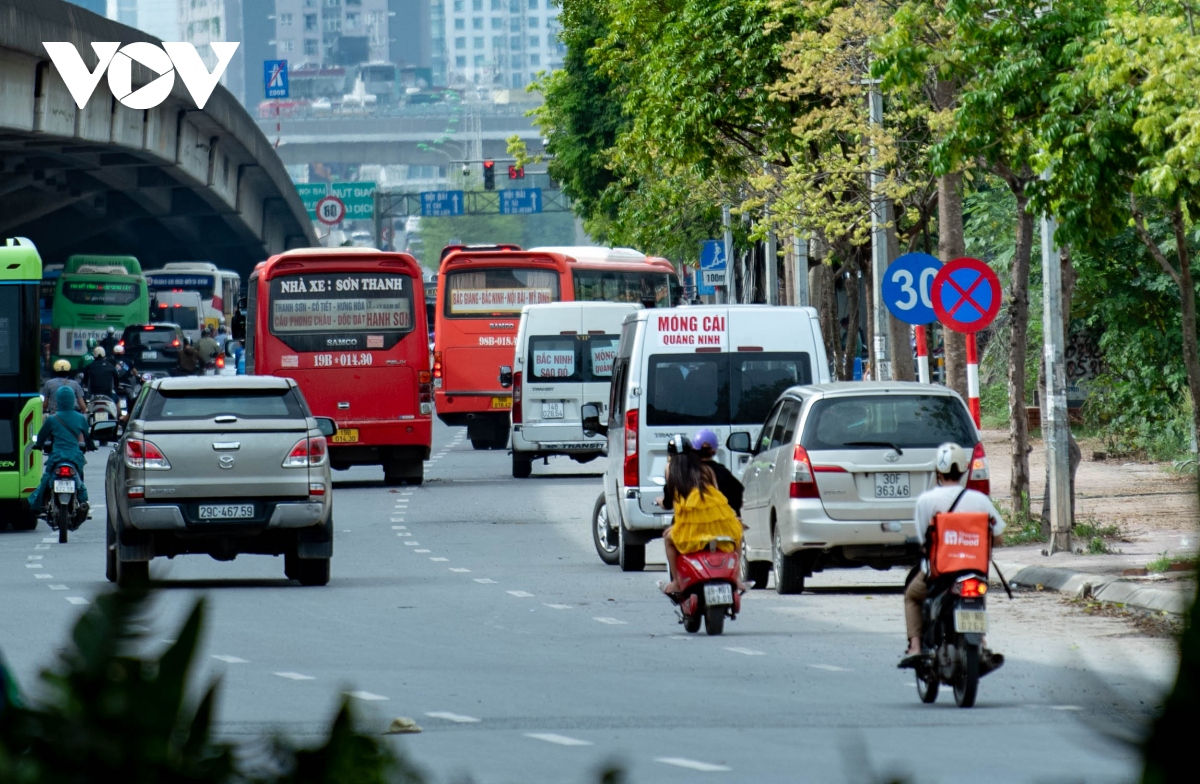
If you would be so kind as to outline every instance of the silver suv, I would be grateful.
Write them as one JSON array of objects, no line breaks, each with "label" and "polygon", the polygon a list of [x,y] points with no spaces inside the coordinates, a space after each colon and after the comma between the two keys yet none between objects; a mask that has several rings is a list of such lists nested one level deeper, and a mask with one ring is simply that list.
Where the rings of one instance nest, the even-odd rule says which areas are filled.
[{"label": "silver suv", "polygon": [[192,553],[207,554],[218,560],[230,560],[242,553],[285,555],[285,575],[306,585],[324,585],[329,581],[332,550],[332,487],[326,438],[337,431],[333,420],[313,416],[297,384],[289,378],[239,376],[156,379],[145,386],[130,415],[128,426],[108,458],[105,482],[107,509],[107,578],[122,585],[148,579],[151,558]]}]

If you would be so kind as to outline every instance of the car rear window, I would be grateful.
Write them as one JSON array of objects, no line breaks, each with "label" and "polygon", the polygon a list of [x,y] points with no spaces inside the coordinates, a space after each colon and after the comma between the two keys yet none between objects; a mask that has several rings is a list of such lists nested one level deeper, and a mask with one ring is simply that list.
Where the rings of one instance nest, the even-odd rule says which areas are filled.
[{"label": "car rear window", "polygon": [[730,353],[652,355],[649,361],[647,425],[762,424],[775,400],[790,386],[812,384],[810,355],[804,352],[736,352]]},{"label": "car rear window", "polygon": [[533,381],[558,382],[610,381],[619,338],[616,334],[602,335],[578,335],[534,336],[529,339],[528,358],[528,378]]},{"label": "car rear window", "polygon": [[128,330],[122,337],[128,348],[138,347],[154,349],[168,347],[177,339],[175,328],[157,328],[148,330],[141,328]]},{"label": "car rear window", "polygon": [[866,449],[879,448],[871,444],[891,444],[904,448],[935,448],[944,442],[953,442],[969,449],[977,442],[974,428],[965,406],[955,398],[944,395],[862,395],[828,398],[816,401],[807,419],[801,443],[806,448],[812,450],[835,449]]},{"label": "car rear window", "polygon": [[244,390],[215,389],[197,390],[172,390],[160,388],[148,403],[144,419],[163,421],[209,419],[219,416],[235,416],[241,419],[284,419],[306,417],[307,411],[293,389],[266,389]]}]

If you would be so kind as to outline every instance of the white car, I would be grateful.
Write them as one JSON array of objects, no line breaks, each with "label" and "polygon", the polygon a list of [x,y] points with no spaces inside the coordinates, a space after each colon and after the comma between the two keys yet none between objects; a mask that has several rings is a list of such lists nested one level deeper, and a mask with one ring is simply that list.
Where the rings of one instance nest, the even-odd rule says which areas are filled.
[{"label": "white car", "polygon": [[758,588],[766,587],[769,573],[774,570],[776,591],[783,594],[801,593],[807,576],[827,568],[911,566],[919,561],[914,519],[915,498],[935,485],[935,452],[940,443],[953,442],[974,453],[965,486],[990,493],[988,462],[977,430],[961,396],[942,386],[902,382],[843,382],[790,388],[773,405],[758,436],[744,431],[730,435],[729,448],[752,455],[742,479],[745,488],[742,521],[748,526],[743,545],[744,579]]}]

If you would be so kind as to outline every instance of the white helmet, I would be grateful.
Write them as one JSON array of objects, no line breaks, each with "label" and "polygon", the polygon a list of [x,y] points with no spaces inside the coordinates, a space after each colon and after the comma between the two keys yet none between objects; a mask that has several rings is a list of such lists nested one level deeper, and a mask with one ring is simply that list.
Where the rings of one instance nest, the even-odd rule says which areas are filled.
[{"label": "white helmet", "polygon": [[970,456],[964,448],[952,442],[948,442],[940,445],[937,450],[935,463],[937,473],[942,474],[949,474],[954,468],[961,474],[965,474],[969,468]]},{"label": "white helmet", "polygon": [[105,351],[103,347],[98,346],[93,350],[93,354],[96,359],[105,357]]},{"label": "white helmet", "polygon": [[124,354],[124,347],[120,344],[114,345],[113,351],[114,355],[119,355]]}]

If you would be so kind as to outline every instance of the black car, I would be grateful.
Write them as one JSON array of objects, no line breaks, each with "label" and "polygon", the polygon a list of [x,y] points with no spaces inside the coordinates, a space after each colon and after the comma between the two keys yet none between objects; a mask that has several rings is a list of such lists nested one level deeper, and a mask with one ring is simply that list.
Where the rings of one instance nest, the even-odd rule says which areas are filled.
[{"label": "black car", "polygon": [[139,372],[165,375],[178,365],[179,353],[184,343],[184,335],[180,326],[173,323],[156,323],[143,325],[133,325],[126,327],[122,335],[121,344],[124,348],[126,358]]}]

